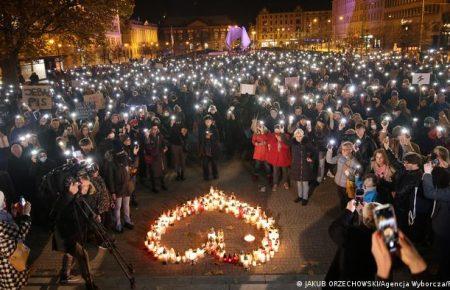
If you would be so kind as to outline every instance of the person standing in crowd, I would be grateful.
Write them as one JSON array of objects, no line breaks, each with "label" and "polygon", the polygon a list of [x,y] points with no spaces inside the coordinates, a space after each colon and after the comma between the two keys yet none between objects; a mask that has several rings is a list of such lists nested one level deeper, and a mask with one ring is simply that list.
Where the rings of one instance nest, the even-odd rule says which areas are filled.
[{"label": "person standing in crowd", "polygon": [[402,162],[396,158],[389,146],[389,138],[386,136],[383,146],[387,153],[389,163],[393,166],[396,171],[395,194],[393,203],[399,227],[403,231],[415,241],[423,241],[425,237],[429,218],[430,217],[432,204],[425,198],[421,184],[422,171],[420,169],[422,162],[422,157],[418,154],[414,152],[410,152],[405,155]]},{"label": "person standing in crowd", "polygon": [[443,150],[446,148],[438,148],[436,149],[441,152],[438,155],[437,162],[429,162],[424,165],[424,172],[422,184],[425,197],[426,197],[434,201],[434,205],[432,215],[432,224],[434,243],[433,245],[435,257],[439,267],[438,272],[438,279],[442,281],[448,281],[450,278],[450,251],[448,246],[450,243],[450,172],[447,161],[443,161],[448,159],[448,150]]},{"label": "person standing in crowd", "polygon": [[10,261],[10,258],[15,251],[19,243],[25,239],[31,226],[31,220],[30,215],[31,209],[31,205],[28,201],[24,205],[14,204],[11,208],[11,213],[7,211],[7,201],[3,192],[0,190],[0,245],[1,249],[0,258],[0,288],[6,290],[12,290],[21,289],[27,285],[29,273],[29,269],[21,270],[16,269]]},{"label": "person standing in crowd", "polygon": [[361,166],[357,160],[353,155],[353,145],[350,141],[346,141],[341,144],[340,149],[341,152],[337,155],[333,157],[333,148],[329,145],[327,150],[326,159],[328,163],[333,164],[337,164],[337,170],[335,176],[335,182],[337,186],[337,194],[339,198],[341,208],[344,209],[348,201],[349,197],[352,197],[352,193],[347,191],[351,191],[346,189],[351,186],[348,185],[355,181],[354,180],[355,175],[361,170]]},{"label": "person standing in crowd", "polygon": [[138,172],[139,166],[139,161],[140,163],[138,152],[139,154],[139,145],[137,140],[133,144],[131,137],[127,134],[121,135],[123,149],[130,159],[129,162],[130,184],[131,197],[130,202],[136,208],[138,205],[136,194],[136,176]]},{"label": "person standing in crowd", "polygon": [[33,183],[31,178],[29,174],[29,158],[27,161],[27,156],[23,156],[23,149],[21,145],[17,144],[13,144],[11,147],[11,154],[8,159],[8,166],[7,171],[11,178],[16,192],[21,194],[28,200],[32,200],[30,195],[33,190]]},{"label": "person standing in crowd", "polygon": [[291,180],[296,182],[298,196],[295,202],[302,202],[303,206],[307,205],[310,188],[308,184],[316,179],[318,166],[318,154],[316,149],[306,138],[302,129],[296,129],[293,136],[293,139],[286,139],[284,134],[282,135],[283,141],[291,146],[292,163],[291,164],[290,174]]},{"label": "person standing in crowd", "polygon": [[168,150],[167,143],[164,137],[160,132],[159,128],[157,124],[153,124],[150,130],[145,129],[144,134],[144,159],[147,166],[147,174],[150,179],[152,190],[155,194],[159,192],[157,188],[156,181],[158,179],[162,190],[166,191],[167,189],[165,182],[166,162],[165,158],[165,154]]},{"label": "person standing in crowd", "polygon": [[377,189],[378,197],[378,202],[383,204],[388,203],[392,203],[395,190],[395,169],[390,165],[385,149],[380,148],[375,151],[373,155],[374,156],[371,161],[371,171],[375,176],[378,181]]},{"label": "person standing in crowd", "polygon": [[326,164],[325,160],[327,148],[327,138],[329,135],[328,127],[326,121],[322,119],[318,119],[312,133],[312,142],[318,149],[318,160],[319,162],[317,178],[317,182],[320,183],[323,181],[326,169]]},{"label": "person standing in crowd", "polygon": [[288,143],[287,145],[283,140],[287,140],[289,137],[284,131],[283,125],[277,124],[275,126],[274,133],[268,133],[268,150],[267,154],[268,158],[267,160],[269,164],[273,166],[273,184],[272,191],[277,191],[279,183],[281,182],[286,190],[289,189],[288,169],[291,164],[291,156]]},{"label": "person standing in crowd", "polygon": [[361,123],[357,123],[355,129],[356,135],[358,139],[356,140],[354,148],[355,154],[356,160],[357,158],[359,164],[361,164],[362,168],[361,172],[367,172],[370,168],[370,161],[374,153],[377,148],[375,141],[371,137],[366,134],[366,127]]},{"label": "person standing in crowd", "polygon": [[[132,166],[130,158],[126,152],[121,148],[115,148],[112,159],[108,164],[106,168],[106,182],[109,192],[111,193],[112,199],[115,203],[114,208],[115,231],[119,233],[123,233],[123,227],[130,229],[134,229],[134,225],[131,220],[130,209],[130,198],[133,188],[133,182],[130,173],[130,166]],[[121,214],[123,208],[124,222],[122,225]],[[137,154],[136,150],[133,154]]]},{"label": "person standing in crowd", "polygon": [[175,170],[177,175],[176,180],[179,181],[184,181],[185,179],[186,156],[187,152],[187,143],[188,131],[185,125],[184,127],[181,122],[178,122],[174,119],[172,119],[170,125],[171,126],[169,140],[171,152],[173,166]]},{"label": "person standing in crowd", "polygon": [[256,178],[260,177],[259,184],[259,188],[260,192],[266,192],[266,187],[269,183],[270,171],[270,167],[267,162],[268,154],[268,130],[261,121],[254,120],[253,129],[254,127],[254,133],[252,137],[252,143],[254,147],[254,152],[253,156],[254,164],[254,170],[253,174]]},{"label": "person standing in crowd", "polygon": [[217,165],[217,159],[219,152],[219,134],[216,127],[213,125],[213,121],[211,115],[206,115],[204,118],[204,125],[199,130],[199,148],[200,156],[202,160],[203,174],[203,180],[208,181],[210,177],[211,170],[213,179],[218,179],[219,175]]}]

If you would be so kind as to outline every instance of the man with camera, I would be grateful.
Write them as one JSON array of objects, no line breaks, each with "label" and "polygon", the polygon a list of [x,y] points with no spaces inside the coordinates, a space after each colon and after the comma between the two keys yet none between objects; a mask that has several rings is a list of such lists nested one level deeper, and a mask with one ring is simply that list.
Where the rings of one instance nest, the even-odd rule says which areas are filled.
[{"label": "man with camera", "polygon": [[83,185],[84,179],[80,183],[76,177],[67,177],[65,183],[65,192],[59,196],[55,206],[56,211],[55,216],[55,230],[53,236],[53,250],[62,251],[64,252],[62,267],[60,274],[60,283],[65,284],[76,280],[71,275],[71,270],[74,259],[77,261],[82,276],[86,284],[86,289],[91,290],[98,289],[93,281],[93,277],[90,270],[89,259],[88,254],[84,246],[86,240],[87,230],[89,223],[83,212],[83,204],[77,200],[82,196],[79,196],[87,193],[88,187]]}]

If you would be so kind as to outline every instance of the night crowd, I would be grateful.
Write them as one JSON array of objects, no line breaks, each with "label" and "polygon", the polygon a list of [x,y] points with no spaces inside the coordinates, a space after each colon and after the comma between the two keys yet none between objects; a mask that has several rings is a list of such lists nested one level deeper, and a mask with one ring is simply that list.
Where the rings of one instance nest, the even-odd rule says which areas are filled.
[{"label": "night crowd", "polygon": [[[88,256],[83,246],[88,236],[76,215],[73,196],[80,195],[95,212],[91,218],[118,234],[134,228],[132,206],[138,206],[140,192],[136,186],[146,187],[156,194],[170,193],[170,182],[181,182],[190,177],[189,167],[202,166],[204,181],[220,178],[219,161],[238,157],[254,165],[252,175],[256,191],[287,195],[291,188],[297,193],[296,203],[306,207],[315,189],[325,180],[332,179],[335,185],[342,215],[329,227],[329,234],[339,248],[327,274],[326,280],[391,280],[393,270],[401,267],[400,260],[409,268],[414,279],[433,281],[450,281],[450,182],[449,155],[450,143],[449,68],[447,55],[434,50],[423,54],[372,53],[367,55],[284,51],[260,51],[246,54],[168,58],[120,64],[81,67],[63,72],[49,70],[53,107],[48,110],[36,109],[22,100],[20,87],[3,84],[0,90],[0,206],[0,236],[10,239],[0,255],[0,289],[20,289],[26,282],[28,270],[20,271],[12,266],[9,258],[16,248],[17,241],[25,239],[32,220],[34,225],[52,228],[54,249],[65,252],[60,277],[60,283],[72,282],[71,268],[76,259],[88,289],[96,289],[89,269]],[[64,182],[64,189],[51,205],[45,191],[44,176],[75,159],[91,163],[89,169]],[[397,255],[390,254],[380,233],[376,228],[373,211],[379,204],[393,204],[399,230]],[[76,110],[86,94],[103,94],[104,103],[83,116]],[[429,84],[412,84],[412,73],[431,72]],[[240,94],[240,84],[254,84],[255,94]],[[298,81],[285,85],[285,77],[298,77]],[[28,201],[18,210],[23,199]],[[166,177],[173,172],[173,181]],[[419,252],[430,253],[422,258]]]}]

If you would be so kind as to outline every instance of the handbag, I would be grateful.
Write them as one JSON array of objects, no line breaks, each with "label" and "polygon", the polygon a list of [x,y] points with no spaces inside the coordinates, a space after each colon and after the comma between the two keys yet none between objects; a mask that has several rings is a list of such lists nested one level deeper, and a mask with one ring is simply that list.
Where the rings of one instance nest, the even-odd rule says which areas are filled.
[{"label": "handbag", "polygon": [[9,257],[9,261],[12,266],[19,272],[26,270],[27,262],[29,256],[30,250],[23,242],[24,241],[18,241],[16,248],[12,255]]}]

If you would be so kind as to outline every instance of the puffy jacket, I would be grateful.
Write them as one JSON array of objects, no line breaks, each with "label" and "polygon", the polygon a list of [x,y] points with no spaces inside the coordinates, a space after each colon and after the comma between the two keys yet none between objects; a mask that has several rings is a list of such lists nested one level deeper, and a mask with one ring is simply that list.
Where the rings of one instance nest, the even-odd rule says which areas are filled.
[{"label": "puffy jacket", "polygon": [[[267,143],[268,139],[268,134],[266,133],[264,134],[253,134],[252,139],[252,143],[254,146],[254,150],[253,159],[261,161],[266,161],[267,159],[267,155],[268,147]],[[257,144],[255,143],[265,143],[263,144],[255,145]]]},{"label": "puffy jacket", "polygon": [[278,141],[275,133],[268,133],[268,156],[267,160],[271,165],[279,167],[289,167],[291,163],[291,157],[289,145],[282,141],[283,140]]}]

